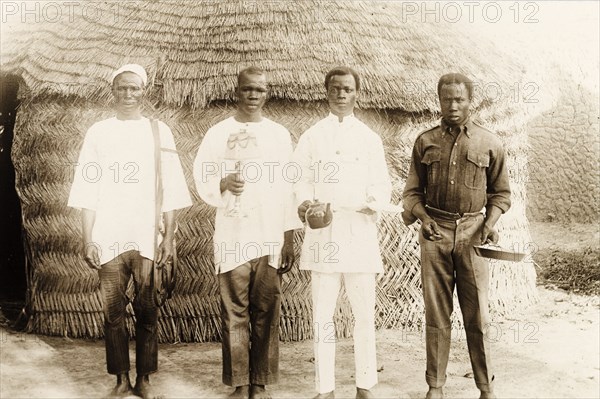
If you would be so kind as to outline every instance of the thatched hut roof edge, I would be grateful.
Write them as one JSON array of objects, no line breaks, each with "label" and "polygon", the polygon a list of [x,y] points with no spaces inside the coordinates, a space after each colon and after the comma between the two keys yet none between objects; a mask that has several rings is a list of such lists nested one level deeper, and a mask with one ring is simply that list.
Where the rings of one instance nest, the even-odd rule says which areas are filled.
[{"label": "thatched hut roof edge", "polygon": [[[300,2],[251,2],[240,0],[230,2],[202,1],[192,8],[185,0],[168,0],[159,2],[93,3],[102,18],[86,18],[76,15],[62,15],[61,20],[41,21],[37,24],[10,23],[3,27],[1,55],[2,73],[21,75],[31,97],[49,94],[77,95],[91,100],[109,97],[109,78],[112,71],[123,63],[134,62],[144,65],[149,72],[151,88],[165,105],[201,108],[214,101],[232,99],[238,71],[247,66],[257,64],[269,73],[273,97],[299,101],[314,101],[324,99],[323,76],[332,66],[343,64],[353,66],[362,75],[363,89],[359,97],[359,105],[364,108],[416,111],[437,109],[435,86],[440,75],[450,71],[462,72],[470,76],[482,87],[490,84],[506,87],[516,84],[524,71],[503,54],[498,54],[490,43],[476,41],[453,26],[442,22],[424,23],[402,20],[402,2],[308,0]],[[115,17],[116,4],[120,4],[119,18]]]}]

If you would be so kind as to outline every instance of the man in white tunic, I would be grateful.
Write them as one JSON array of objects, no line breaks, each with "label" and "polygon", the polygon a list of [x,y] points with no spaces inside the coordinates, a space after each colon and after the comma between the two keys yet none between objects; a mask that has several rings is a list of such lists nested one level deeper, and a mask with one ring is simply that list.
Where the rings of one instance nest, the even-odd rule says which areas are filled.
[{"label": "man in white tunic", "polygon": [[[292,148],[290,134],[286,128],[262,116],[262,108],[266,100],[267,82],[265,72],[255,67],[249,67],[239,72],[236,93],[238,102],[235,115],[216,124],[207,131],[198,150],[194,165],[194,177],[199,194],[206,203],[216,208],[214,243],[215,266],[220,288],[222,323],[223,383],[236,388],[231,397],[267,398],[271,396],[264,386],[277,383],[279,356],[279,327],[281,292],[281,275],[291,269],[294,260],[293,229],[302,227],[296,216],[293,198],[292,181],[286,177],[294,172],[290,167]],[[228,214],[235,206],[237,196],[241,211],[239,217]],[[240,159],[235,159],[235,147],[239,150]],[[240,170],[237,174],[236,164],[241,158]]]},{"label": "man in white tunic", "polygon": [[304,222],[307,208],[315,200],[331,204],[333,219],[329,226],[319,229],[312,229],[307,224],[299,268],[311,271],[315,344],[315,357],[317,398],[333,398],[335,386],[335,328],[333,320],[337,297],[343,280],[355,319],[354,334],[357,398],[371,398],[370,390],[377,382],[377,375],[374,316],[376,274],[384,272],[377,234],[377,205],[386,204],[390,201],[391,187],[381,138],[353,115],[353,111],[360,84],[359,75],[349,67],[336,67],[326,75],[325,84],[331,113],[306,131],[301,137],[294,154],[294,161],[301,165],[302,174],[294,189],[299,206],[298,214]]},{"label": "man in white tunic", "polygon": [[156,372],[158,347],[157,332],[158,309],[154,301],[150,283],[153,262],[171,262],[174,251],[175,210],[192,205],[171,130],[164,123],[158,122],[161,152],[162,186],[162,215],[164,222],[164,236],[155,252],[156,197],[155,170],[155,143],[150,120],[141,115],[141,104],[147,79],[144,68],[136,64],[127,64],[115,71],[112,78],[112,91],[117,116],[95,123],[86,133],[76,168],[68,205],[82,210],[82,229],[85,260],[90,267],[98,270],[105,318],[105,339],[108,374],[117,375],[117,383],[110,396],[123,397],[133,394],[129,376],[129,339],[126,327],[127,284],[132,275],[135,283],[135,298],[133,302],[136,318],[136,382],[133,392],[144,398],[159,397],[149,384],[149,374]]}]

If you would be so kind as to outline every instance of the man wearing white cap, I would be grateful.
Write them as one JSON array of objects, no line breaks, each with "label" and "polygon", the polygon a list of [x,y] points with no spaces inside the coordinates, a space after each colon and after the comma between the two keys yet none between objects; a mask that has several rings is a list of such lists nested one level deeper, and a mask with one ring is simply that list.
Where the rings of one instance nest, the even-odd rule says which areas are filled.
[{"label": "man wearing white cap", "polygon": [[[112,90],[117,116],[96,123],[87,131],[81,150],[70,194],[68,205],[82,210],[82,229],[85,261],[92,268],[98,270],[105,320],[106,355],[108,373],[117,376],[117,383],[110,396],[124,397],[134,393],[144,398],[159,397],[149,384],[149,374],[157,371],[158,348],[157,331],[158,309],[153,297],[151,280],[154,260],[159,263],[172,262],[174,250],[175,210],[191,206],[191,200],[171,130],[162,122],[157,122],[160,153],[160,169],[155,162],[155,139],[150,119],[141,115],[141,105],[147,80],[145,69],[138,64],[127,64],[112,73]],[[135,298],[133,302],[136,318],[136,385],[132,388],[129,376],[130,366],[128,344],[129,339],[126,326],[127,286],[132,275],[135,287]],[[162,206],[160,210],[164,224],[162,239],[156,249],[157,199],[162,195]],[[162,186],[156,183],[156,170],[161,170]]]}]

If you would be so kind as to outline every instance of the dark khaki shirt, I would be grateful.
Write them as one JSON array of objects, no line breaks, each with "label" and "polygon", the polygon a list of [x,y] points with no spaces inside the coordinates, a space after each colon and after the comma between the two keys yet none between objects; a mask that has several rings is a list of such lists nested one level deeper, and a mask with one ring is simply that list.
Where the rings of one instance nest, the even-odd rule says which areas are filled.
[{"label": "dark khaki shirt", "polygon": [[511,205],[508,173],[505,162],[505,153],[499,138],[488,130],[470,121],[463,126],[452,129],[442,121],[439,126],[421,133],[417,138],[413,149],[410,169],[403,194],[403,207],[409,213],[418,202],[446,211],[460,214],[481,211],[484,207],[495,206],[506,212]]}]

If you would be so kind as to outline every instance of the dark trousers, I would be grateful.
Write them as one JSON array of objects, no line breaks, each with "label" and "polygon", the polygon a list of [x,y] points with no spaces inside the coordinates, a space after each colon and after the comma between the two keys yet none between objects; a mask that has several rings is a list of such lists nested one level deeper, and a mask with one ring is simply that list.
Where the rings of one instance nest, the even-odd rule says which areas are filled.
[{"label": "dark trousers", "polygon": [[126,295],[126,290],[131,276],[133,276],[135,291],[135,297],[133,303],[136,320],[136,371],[138,376],[151,374],[157,371],[158,345],[157,330],[158,310],[153,300],[150,282],[152,266],[152,261],[141,256],[138,251],[131,250],[124,253],[103,265],[99,273],[105,323],[105,336],[107,368],[109,374],[117,374],[126,373],[130,370],[129,349],[128,345],[129,337],[126,326],[126,307],[129,301]]},{"label": "dark trousers", "polygon": [[269,385],[277,382],[278,376],[279,348],[279,327],[281,292],[281,281],[276,269],[268,265],[268,255],[243,264],[228,272],[217,275],[219,279],[221,302],[223,373],[223,383],[234,387],[251,384],[260,385]]},{"label": "dark trousers", "polygon": [[463,319],[470,358],[476,384],[479,390],[490,391],[493,378],[490,361],[489,343],[485,335],[489,322],[488,298],[489,274],[487,262],[475,254],[473,246],[479,244],[484,218],[482,214],[452,220],[435,217],[443,238],[436,242],[425,240],[421,231],[419,238],[421,249],[421,270],[426,322],[426,341],[427,363],[426,380],[429,386],[439,388],[445,384],[451,337],[451,324],[450,317],[453,310],[453,295],[455,284]]}]

